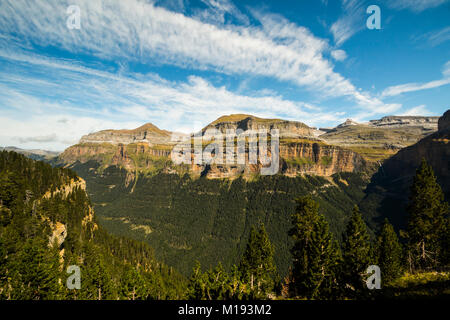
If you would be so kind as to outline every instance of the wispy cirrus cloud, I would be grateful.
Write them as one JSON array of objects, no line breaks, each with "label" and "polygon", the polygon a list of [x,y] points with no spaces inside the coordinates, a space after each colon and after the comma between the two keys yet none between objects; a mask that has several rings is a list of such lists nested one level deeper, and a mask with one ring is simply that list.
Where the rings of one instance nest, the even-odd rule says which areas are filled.
[{"label": "wispy cirrus cloud", "polygon": [[207,9],[199,9],[195,11],[194,16],[204,22],[215,24],[224,24],[228,15],[229,19],[231,17],[241,24],[245,25],[249,25],[249,17],[244,14],[229,0],[201,0],[202,3],[206,5]]},{"label": "wispy cirrus cloud", "polygon": [[[91,55],[112,61],[123,60],[147,64],[162,63],[190,69],[211,70],[226,74],[247,74],[272,78],[282,81],[286,81],[315,92],[318,96],[347,97],[351,99],[362,108],[380,107],[384,104],[367,93],[359,91],[349,80],[333,70],[333,64],[323,56],[330,51],[327,41],[316,37],[307,29],[276,15],[256,14],[255,17],[262,25],[246,27],[233,25],[218,26],[158,7],[149,2],[136,0],[121,1],[75,0],[71,3],[81,6],[81,30],[68,30],[66,26],[66,3],[55,0],[43,1],[5,0],[0,3],[0,28],[6,34],[15,35],[26,42],[41,46],[55,46],[73,53]],[[209,1],[212,7],[225,11],[234,9],[225,1]],[[355,0],[345,0],[349,7],[358,7]],[[338,42],[344,41],[345,35],[338,32]]]},{"label": "wispy cirrus cloud", "polygon": [[446,85],[450,84],[450,60],[444,66],[442,71],[442,75],[443,75],[442,79],[430,81],[425,83],[408,83],[399,85],[391,86],[387,88],[383,91],[381,95],[382,97],[393,96],[399,95],[399,94],[411,92],[423,90],[435,88]]},{"label": "wispy cirrus cloud", "polygon": [[[368,17],[366,10],[369,5],[378,3],[373,3],[367,0],[341,0],[342,10],[342,14],[337,21],[332,24],[330,30],[334,38],[335,44],[339,46],[366,27],[366,20]],[[419,13],[427,9],[434,8],[450,1],[450,0],[384,0],[379,4],[382,8],[387,7],[396,10],[409,10],[415,13]],[[434,43],[436,43],[440,37],[445,37],[448,31],[444,29],[442,34],[435,34],[433,39],[429,39]],[[434,36],[430,33],[430,37]]]},{"label": "wispy cirrus cloud", "polygon": [[391,8],[400,10],[407,9],[417,13],[424,11],[424,10],[437,7],[447,2],[447,4],[449,0],[386,0],[385,3]]},{"label": "wispy cirrus cloud", "polygon": [[437,46],[445,42],[450,41],[450,27],[446,27],[441,29],[430,32],[424,34],[414,38],[415,42],[425,42],[425,43],[430,45],[433,47]]},{"label": "wispy cirrus cloud", "polygon": [[365,20],[366,18],[365,11],[367,7],[367,1],[363,0],[342,0],[342,5],[343,15],[335,22],[331,26],[330,30],[333,35],[336,45],[339,46],[343,44],[347,40],[355,34],[365,28]]},{"label": "wispy cirrus cloud", "polygon": [[426,105],[420,105],[409,109],[399,115],[406,116],[432,116],[433,114],[427,109]]}]

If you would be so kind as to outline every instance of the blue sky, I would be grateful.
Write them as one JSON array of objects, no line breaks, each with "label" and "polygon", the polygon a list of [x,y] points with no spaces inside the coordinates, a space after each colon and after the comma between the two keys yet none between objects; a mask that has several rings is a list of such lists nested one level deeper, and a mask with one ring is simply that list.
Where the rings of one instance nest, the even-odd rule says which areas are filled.
[{"label": "blue sky", "polygon": [[[0,4],[0,145],[13,145],[25,148],[41,148],[60,151],[77,142],[82,135],[102,129],[134,128],[149,121],[163,129],[185,132],[197,130],[223,114],[243,113],[301,121],[311,126],[334,126],[350,118],[361,122],[389,115],[440,115],[450,107],[450,0],[383,0],[379,1],[331,0],[236,1],[226,0],[170,0],[166,1],[120,0],[48,0],[44,1],[2,0]],[[368,5],[378,5],[381,10],[381,30],[371,30],[366,27]],[[80,29],[68,29],[67,24],[69,4],[80,7]]]}]

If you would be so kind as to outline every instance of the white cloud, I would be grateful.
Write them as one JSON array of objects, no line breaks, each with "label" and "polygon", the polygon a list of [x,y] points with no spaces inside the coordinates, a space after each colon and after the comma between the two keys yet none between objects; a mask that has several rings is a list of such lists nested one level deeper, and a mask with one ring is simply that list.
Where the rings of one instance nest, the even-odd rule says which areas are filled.
[{"label": "white cloud", "polygon": [[[171,82],[151,74],[145,76],[132,74],[118,75],[85,67],[65,61],[53,60],[34,55],[30,56],[18,54],[11,56],[0,50],[0,57],[9,60],[16,73],[11,76],[9,69],[0,71],[0,106],[2,113],[0,120],[0,145],[14,145],[26,148],[39,148],[59,150],[77,142],[82,135],[95,131],[106,129],[135,128],[145,122],[151,122],[164,129],[185,132],[190,123],[204,125],[225,114],[238,113],[248,113],[263,117],[281,117],[286,119],[302,121],[311,125],[319,125],[327,122],[340,120],[341,115],[326,111],[319,107],[304,102],[287,100],[272,93],[253,95],[236,94],[223,87],[215,87],[203,78],[192,76],[185,82]],[[47,81],[41,81],[41,73],[52,75]]]},{"label": "white cloud", "polygon": [[[210,24],[155,6],[148,2],[136,0],[118,1],[82,0],[73,0],[73,4],[79,5],[81,9],[81,30],[69,30],[66,26],[66,4],[58,0],[38,1],[14,0],[5,0],[0,3],[0,29],[5,33],[18,35],[23,42],[30,42],[45,46],[56,46],[74,53],[94,55],[106,60],[119,61],[124,59],[131,62],[136,61],[146,64],[167,63],[186,68],[207,69],[229,74],[246,74],[271,77],[283,81],[287,81],[311,90],[321,97],[350,97],[360,106],[366,108],[379,103],[372,99],[368,93],[360,93],[349,80],[334,71],[333,66],[322,54],[330,49],[327,42],[314,36],[309,30],[290,22],[280,16],[255,13],[255,17],[261,22],[261,27],[246,27],[231,25],[220,26]],[[227,1],[211,1],[213,7],[234,12],[233,7],[226,7]],[[350,8],[356,6],[354,0],[346,0]],[[339,42],[343,41],[343,35],[339,35]],[[367,100],[373,100],[369,105],[365,104]]]},{"label": "white cloud", "polygon": [[346,59],[347,57],[347,55],[345,51],[343,50],[335,50],[331,51],[331,56],[337,61],[342,61]]},{"label": "white cloud", "polygon": [[433,47],[437,46],[441,44],[450,40],[450,27],[445,27],[445,28],[426,33],[412,38],[415,42],[419,42],[422,44],[427,44]]},{"label": "white cloud", "polygon": [[226,20],[226,15],[232,17],[240,23],[244,25],[249,25],[249,18],[238,9],[231,1],[227,0],[201,0],[207,7],[207,9],[200,9],[196,10],[194,16],[204,22],[215,24],[225,24]]},{"label": "white cloud", "polygon": [[407,9],[412,11],[418,13],[430,8],[434,8],[439,6],[443,4],[449,0],[385,0],[386,4],[391,8],[400,10]]},{"label": "white cloud", "polygon": [[365,28],[365,22],[366,16],[365,11],[367,7],[367,1],[363,0],[342,0],[343,15],[335,22],[331,26],[330,30],[333,35],[336,45],[339,46],[343,44],[347,40],[355,34]]},{"label": "white cloud", "polygon": [[435,88],[446,85],[450,84],[450,60],[444,66],[442,71],[443,77],[442,79],[432,81],[424,83],[410,83],[393,86],[387,88],[383,91],[381,95],[382,97],[391,96],[395,96],[404,93]]},{"label": "white cloud", "polygon": [[415,107],[414,107],[400,114],[400,115],[407,116],[429,116],[433,114],[428,110],[427,109],[425,105],[420,105]]}]

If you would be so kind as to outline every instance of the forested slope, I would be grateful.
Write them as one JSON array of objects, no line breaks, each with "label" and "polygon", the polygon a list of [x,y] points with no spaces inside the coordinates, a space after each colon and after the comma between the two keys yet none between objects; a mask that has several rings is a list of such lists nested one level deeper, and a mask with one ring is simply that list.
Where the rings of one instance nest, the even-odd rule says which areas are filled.
[{"label": "forested slope", "polygon": [[[172,269],[155,261],[151,248],[147,244],[110,235],[98,225],[82,180],[70,169],[53,168],[47,164],[29,159],[17,153],[2,151],[0,155],[0,299],[151,299],[180,298],[184,291],[184,279]],[[81,290],[66,288],[67,269],[69,265],[79,266],[81,270]]]},{"label": "forested slope", "polygon": [[320,203],[320,207],[330,224],[330,228],[338,237],[342,232],[353,207],[364,195],[365,180],[360,174],[344,173],[337,174],[329,179],[313,176],[300,176],[293,178],[280,175],[272,176],[262,176],[250,182],[240,178],[234,180],[224,179],[191,178],[187,175],[182,176],[175,174],[138,175],[136,184],[127,184],[129,172],[112,166],[100,171],[98,162],[90,161],[83,164],[77,163],[73,166],[74,170],[87,181],[87,188],[93,201],[100,223],[111,233],[146,241],[155,249],[156,257],[185,274],[190,273],[197,259],[205,268],[216,265],[221,260],[226,269],[238,261],[244,250],[251,227],[264,222],[268,233],[275,246],[274,260],[281,275],[285,275],[291,263],[289,249],[292,244],[287,234],[290,224],[290,216],[295,209],[295,197],[310,194]]}]

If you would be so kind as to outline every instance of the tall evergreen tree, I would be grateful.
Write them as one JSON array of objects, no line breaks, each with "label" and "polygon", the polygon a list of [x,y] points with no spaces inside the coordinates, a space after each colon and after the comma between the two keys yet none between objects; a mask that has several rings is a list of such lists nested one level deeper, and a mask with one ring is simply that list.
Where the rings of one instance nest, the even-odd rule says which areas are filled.
[{"label": "tall evergreen tree", "polygon": [[444,195],[437,181],[432,168],[424,158],[416,172],[411,189],[407,210],[409,217],[407,229],[408,247],[408,258],[411,269],[430,267],[435,267],[439,265],[444,250],[443,245],[444,239],[446,232],[446,217],[449,212],[449,208],[448,203],[444,201]]},{"label": "tall evergreen tree", "polygon": [[353,292],[358,294],[364,287],[364,276],[368,266],[370,265],[371,260],[371,245],[369,240],[369,236],[367,232],[367,227],[357,206],[355,206],[343,236],[343,262],[342,271],[343,279],[347,285],[349,285]]},{"label": "tall evergreen tree", "polygon": [[319,205],[309,196],[297,198],[297,211],[292,216],[293,227],[289,233],[292,237],[294,241],[294,245],[291,251],[293,258],[293,285],[295,294],[310,298],[332,298],[336,295],[337,289],[337,272],[340,256],[339,249],[330,232],[326,221],[323,215],[318,213]]},{"label": "tall evergreen tree", "polygon": [[187,295],[188,299],[198,300],[202,300],[206,299],[206,281],[204,275],[201,270],[201,266],[199,262],[197,261],[195,266],[194,266],[192,274],[189,280],[189,283],[187,289]]},{"label": "tall evergreen tree", "polygon": [[84,267],[82,270],[81,292],[83,296],[82,299],[99,300],[108,300],[113,299],[116,297],[114,293],[114,284],[112,281],[110,273],[104,262],[103,257],[100,253],[99,250],[89,243],[86,247],[86,257],[84,263]]},{"label": "tall evergreen tree", "polygon": [[143,300],[147,299],[148,294],[147,292],[147,288],[144,277],[142,276],[140,272],[133,267],[127,264],[123,273],[120,284],[120,289],[121,299],[132,300]]},{"label": "tall evergreen tree", "polygon": [[267,294],[273,291],[277,278],[277,272],[273,260],[274,246],[271,244],[263,223],[258,231],[252,227],[246,249],[241,260],[239,268],[244,282],[250,285],[250,289],[254,292],[256,297],[265,298]]},{"label": "tall evergreen tree", "polygon": [[378,266],[380,267],[382,279],[382,282],[388,284],[400,276],[402,272],[402,247],[395,232],[393,227],[386,218],[382,228],[382,229],[378,238],[376,252]]}]

